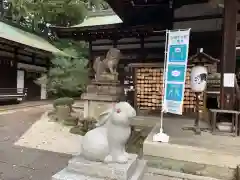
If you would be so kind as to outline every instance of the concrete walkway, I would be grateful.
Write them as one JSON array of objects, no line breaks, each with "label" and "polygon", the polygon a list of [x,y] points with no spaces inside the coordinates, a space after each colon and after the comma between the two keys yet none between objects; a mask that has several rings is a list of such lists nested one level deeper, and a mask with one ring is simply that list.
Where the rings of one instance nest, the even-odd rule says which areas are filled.
[{"label": "concrete walkway", "polygon": [[13,145],[16,140],[41,116],[44,110],[40,108],[34,108],[30,111],[25,112],[18,111],[14,113],[5,115],[0,115],[0,179],[3,180],[50,180],[52,175],[66,166],[68,161],[72,157],[69,155],[63,154],[33,149],[20,147]]}]

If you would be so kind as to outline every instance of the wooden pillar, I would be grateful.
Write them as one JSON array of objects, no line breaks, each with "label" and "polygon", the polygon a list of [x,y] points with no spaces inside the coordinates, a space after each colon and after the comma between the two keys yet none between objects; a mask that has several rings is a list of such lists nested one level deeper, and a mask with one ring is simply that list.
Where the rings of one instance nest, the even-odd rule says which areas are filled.
[{"label": "wooden pillar", "polygon": [[[89,39],[89,64],[91,64],[93,59],[92,54],[92,41],[93,40]],[[91,67],[91,66],[90,65],[90,67]]]},{"label": "wooden pillar", "polygon": [[36,54],[34,53],[32,53],[32,64],[35,65],[36,63]]},{"label": "wooden pillar", "polygon": [[174,5],[174,1],[172,0],[169,1],[169,6],[171,10],[171,17],[170,15],[171,21],[169,21],[169,26],[168,24],[169,27],[167,28],[172,29],[174,28],[174,12],[175,8]]},{"label": "wooden pillar", "polygon": [[15,79],[15,83],[14,81],[15,85],[14,87],[18,88],[18,84],[17,86],[18,82],[18,61],[19,61],[17,56],[18,54],[18,49],[20,48],[15,47],[14,50],[14,56],[13,65],[15,70],[15,74],[14,72],[16,78]]},{"label": "wooden pillar", "polygon": [[224,87],[224,74],[227,73],[235,73],[236,61],[236,36],[237,24],[236,20],[237,16],[237,10],[238,4],[237,0],[225,0],[224,3],[224,9],[223,40],[223,51],[221,63],[221,108],[224,109],[233,109],[234,105],[234,87]]},{"label": "wooden pillar", "polygon": [[89,74],[89,78],[92,79],[94,74],[93,65],[94,61],[93,63],[94,59],[92,51],[92,39],[90,38],[88,39],[89,43],[89,57],[88,62]]},{"label": "wooden pillar", "polygon": [[141,48],[140,46],[140,52],[139,52],[142,64],[144,62],[146,57],[144,43],[144,33],[140,35],[140,44]]},{"label": "wooden pillar", "polygon": [[44,58],[44,59],[46,63],[46,65],[47,73],[50,69],[51,65],[51,58],[49,57],[48,57]]},{"label": "wooden pillar", "polygon": [[113,39],[113,47],[116,48],[117,48],[117,46],[118,40],[116,34]]},{"label": "wooden pillar", "polygon": [[4,0],[0,0],[0,13],[1,19],[4,18],[4,12],[5,14],[4,9]]}]

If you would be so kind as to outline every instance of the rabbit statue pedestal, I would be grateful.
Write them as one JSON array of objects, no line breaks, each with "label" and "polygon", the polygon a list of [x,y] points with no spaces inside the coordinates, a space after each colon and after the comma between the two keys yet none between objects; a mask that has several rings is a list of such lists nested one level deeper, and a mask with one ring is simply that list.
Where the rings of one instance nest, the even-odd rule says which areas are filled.
[{"label": "rabbit statue pedestal", "polygon": [[129,154],[129,159],[128,163],[124,164],[112,163],[106,164],[108,163],[98,162],[88,161],[81,157],[76,157],[69,161],[69,163],[67,167],[52,177],[52,180],[107,180],[105,179],[114,180],[141,180],[145,172],[146,166],[146,162],[143,160],[139,160],[136,155],[133,154]]}]

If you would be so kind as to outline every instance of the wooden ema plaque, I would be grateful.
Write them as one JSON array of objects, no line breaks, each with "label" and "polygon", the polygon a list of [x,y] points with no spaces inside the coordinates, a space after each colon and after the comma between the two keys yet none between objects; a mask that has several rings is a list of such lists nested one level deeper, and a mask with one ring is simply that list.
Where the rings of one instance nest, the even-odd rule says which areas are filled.
[{"label": "wooden ema plaque", "polygon": [[[135,82],[136,100],[136,106],[140,111],[143,110],[161,110],[162,101],[163,89],[163,85],[164,81],[163,76],[164,69],[162,68],[161,68],[140,67],[135,69],[135,78],[136,84]],[[191,91],[190,82],[191,67],[187,69],[184,97],[183,108],[183,112],[187,113],[190,112],[196,112],[196,98],[195,93]],[[201,109],[203,105],[203,96],[202,94],[200,101]]]}]

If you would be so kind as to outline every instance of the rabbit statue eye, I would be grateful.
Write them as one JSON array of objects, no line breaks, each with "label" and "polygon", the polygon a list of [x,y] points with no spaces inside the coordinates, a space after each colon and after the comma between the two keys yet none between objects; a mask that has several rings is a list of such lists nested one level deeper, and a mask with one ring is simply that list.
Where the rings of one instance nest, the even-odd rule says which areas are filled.
[{"label": "rabbit statue eye", "polygon": [[119,113],[122,111],[118,108],[117,110],[116,108],[116,112]]}]

